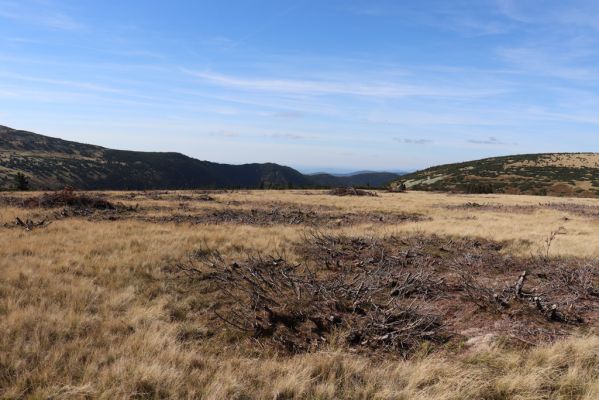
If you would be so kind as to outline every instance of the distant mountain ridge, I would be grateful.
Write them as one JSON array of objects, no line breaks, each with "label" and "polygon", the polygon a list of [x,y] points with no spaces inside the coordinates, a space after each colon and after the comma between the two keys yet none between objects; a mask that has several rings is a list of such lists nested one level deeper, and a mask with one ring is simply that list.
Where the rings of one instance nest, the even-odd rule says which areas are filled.
[{"label": "distant mountain ridge", "polygon": [[528,154],[489,158],[459,163],[436,166],[402,176],[399,180],[405,184],[409,189],[458,192],[467,193],[498,193],[592,197],[599,196],[599,153],[544,153],[542,154]]},{"label": "distant mountain ridge", "polygon": [[179,153],[165,152],[145,152],[117,150],[45,136],[30,132],[0,126],[0,188],[9,189],[16,174],[20,172],[27,176],[33,189],[57,189],[68,185],[76,188],[92,190],[190,189],[195,188],[288,188],[342,186],[382,186],[399,176],[382,174],[356,175],[352,179],[335,177],[331,175],[307,176],[292,168],[272,163],[235,165],[222,164],[198,160]]},{"label": "distant mountain ridge", "polygon": [[364,173],[359,173],[344,175],[333,175],[324,173],[309,175],[309,178],[320,186],[360,186],[383,187],[399,177],[400,175],[394,173],[382,172],[362,172]]},{"label": "distant mountain ridge", "polygon": [[398,176],[404,175],[408,173],[414,171],[405,171],[401,170],[393,171],[374,171],[368,170],[348,172],[343,173],[335,172],[329,172],[323,171],[305,173],[309,176],[324,175],[331,175],[337,177],[349,177],[358,175],[369,174],[392,174]]}]

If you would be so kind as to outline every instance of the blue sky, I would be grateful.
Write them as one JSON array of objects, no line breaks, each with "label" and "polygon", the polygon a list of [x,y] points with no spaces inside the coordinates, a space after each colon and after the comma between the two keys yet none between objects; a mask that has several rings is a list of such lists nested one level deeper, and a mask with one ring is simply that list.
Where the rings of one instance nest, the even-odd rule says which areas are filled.
[{"label": "blue sky", "polygon": [[331,169],[405,169],[504,154],[563,151],[599,151],[599,1],[478,0],[474,1],[306,0],[182,1],[0,0],[0,124],[58,137],[123,149],[177,151],[202,159],[231,163],[274,161],[306,170]]}]

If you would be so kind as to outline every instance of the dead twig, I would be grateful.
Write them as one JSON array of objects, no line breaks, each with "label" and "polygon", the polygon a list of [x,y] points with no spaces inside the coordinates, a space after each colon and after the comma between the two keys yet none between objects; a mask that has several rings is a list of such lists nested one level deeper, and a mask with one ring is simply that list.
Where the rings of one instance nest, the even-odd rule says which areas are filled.
[{"label": "dead twig", "polygon": [[26,230],[27,231],[31,231],[36,228],[43,228],[48,226],[51,222],[49,222],[45,219],[39,220],[41,221],[36,222],[30,219],[26,219],[25,221],[21,220],[18,216],[15,219],[15,225],[19,226]]}]

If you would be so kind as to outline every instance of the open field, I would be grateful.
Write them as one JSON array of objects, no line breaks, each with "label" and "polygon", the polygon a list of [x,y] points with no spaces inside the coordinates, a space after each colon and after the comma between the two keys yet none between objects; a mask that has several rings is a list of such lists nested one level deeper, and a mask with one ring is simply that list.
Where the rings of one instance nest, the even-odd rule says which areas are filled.
[{"label": "open field", "polygon": [[[99,398],[312,399],[599,399],[599,199],[496,195],[454,195],[419,192],[381,193],[376,196],[333,196],[324,191],[191,191],[74,193],[67,196],[90,196],[91,204],[60,204],[40,193],[0,194],[0,398]],[[518,287],[523,270],[528,273]]]}]

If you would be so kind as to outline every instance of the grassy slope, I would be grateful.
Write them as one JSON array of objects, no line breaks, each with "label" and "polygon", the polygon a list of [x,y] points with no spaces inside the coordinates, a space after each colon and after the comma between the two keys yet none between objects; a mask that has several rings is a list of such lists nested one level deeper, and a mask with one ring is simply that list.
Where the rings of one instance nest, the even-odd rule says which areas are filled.
[{"label": "grassy slope", "polygon": [[[53,222],[48,228],[27,232],[14,228],[1,228],[0,237],[0,255],[0,398],[71,398],[340,399],[597,399],[599,395],[599,340],[595,334],[526,350],[484,346],[466,349],[456,354],[422,354],[409,360],[371,358],[336,347],[332,342],[329,350],[290,357],[260,352],[258,345],[246,347],[230,332],[215,328],[214,322],[201,318],[215,303],[205,300],[200,292],[183,290],[164,268],[184,258],[202,243],[237,259],[250,249],[270,253],[280,250],[293,254],[293,241],[302,238],[303,228],[294,226],[248,226],[218,225],[196,226],[127,221],[88,221],[85,217]],[[552,249],[555,255],[597,255],[596,219],[573,215],[564,223],[564,213],[545,209],[513,218],[511,212],[443,209],[438,206],[458,205],[471,200],[482,204],[491,201],[508,206],[538,205],[540,199],[526,196],[453,196],[426,193],[384,194],[375,198],[338,198],[320,193],[305,195],[295,192],[215,193],[218,204],[188,201],[191,208],[223,207],[233,200],[269,205],[273,202],[335,206],[347,212],[374,210],[422,212],[433,217],[432,221],[401,225],[397,229],[450,233],[514,240],[513,246],[525,245],[520,239],[526,238],[541,246],[545,234],[557,224],[566,224],[568,235],[560,235]],[[163,201],[131,199],[131,205],[141,201],[141,207],[157,213],[167,212],[151,207],[158,204],[170,207],[169,213],[179,212],[179,193],[169,193]],[[39,218],[39,209],[0,208],[0,225],[11,222],[15,216]],[[389,235],[389,228],[367,226],[347,229],[347,234]],[[594,199],[574,199],[575,204],[598,205]]]},{"label": "grassy slope", "polygon": [[554,154],[535,154],[498,157],[460,163],[437,166],[406,175],[401,179],[411,189],[468,192],[485,192],[491,190],[496,193],[561,195],[587,197],[599,195],[599,155],[591,153],[556,153]]}]

